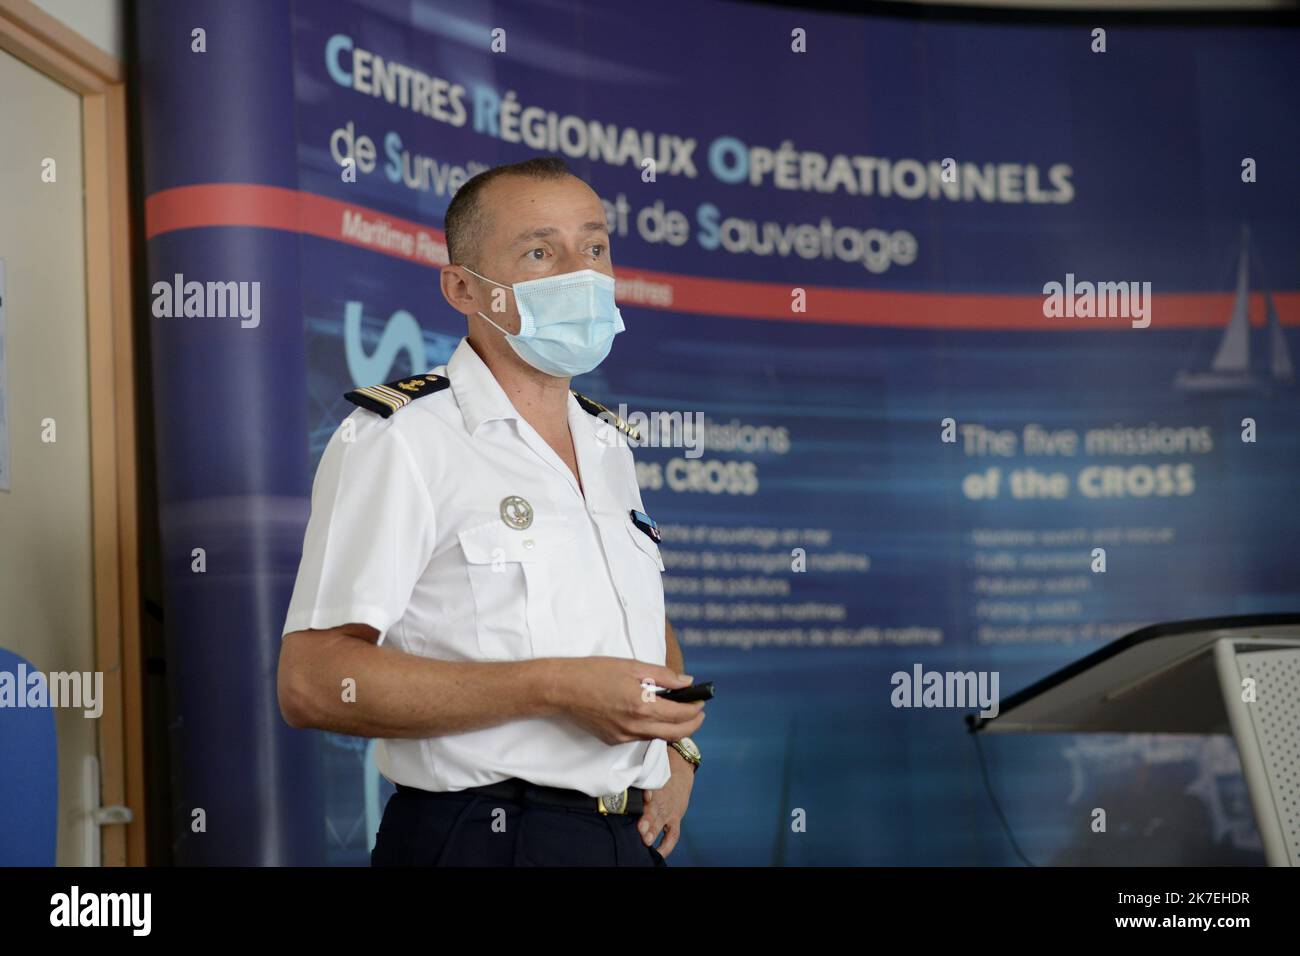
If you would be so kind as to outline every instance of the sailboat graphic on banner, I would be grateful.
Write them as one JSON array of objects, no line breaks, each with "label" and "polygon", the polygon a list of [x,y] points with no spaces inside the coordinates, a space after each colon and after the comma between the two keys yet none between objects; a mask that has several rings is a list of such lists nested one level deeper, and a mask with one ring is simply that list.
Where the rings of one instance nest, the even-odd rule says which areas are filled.
[{"label": "sailboat graphic on banner", "polygon": [[1176,375],[1175,386],[1189,392],[1228,392],[1250,390],[1271,385],[1287,384],[1294,381],[1294,371],[1285,334],[1281,326],[1270,290],[1265,285],[1263,292],[1267,319],[1264,331],[1265,340],[1252,346],[1252,329],[1249,317],[1250,279],[1251,273],[1249,228],[1243,227],[1237,274],[1236,294],[1231,315],[1216,352],[1208,370],[1196,371],[1183,370]]}]

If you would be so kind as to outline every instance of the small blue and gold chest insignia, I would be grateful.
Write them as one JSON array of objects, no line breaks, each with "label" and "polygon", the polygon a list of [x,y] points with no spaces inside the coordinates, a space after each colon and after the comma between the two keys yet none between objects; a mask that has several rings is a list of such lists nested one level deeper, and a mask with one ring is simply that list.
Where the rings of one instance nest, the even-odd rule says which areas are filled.
[{"label": "small blue and gold chest insignia", "polygon": [[376,413],[385,418],[390,416],[397,410],[409,404],[416,399],[448,388],[451,384],[449,378],[429,373],[398,380],[387,384],[361,387],[345,393],[343,397],[352,403]]},{"label": "small blue and gold chest insignia", "polygon": [[656,521],[647,514],[637,510],[633,509],[630,512],[631,519],[634,525],[648,536],[657,544],[661,543],[661,533],[658,528]]}]

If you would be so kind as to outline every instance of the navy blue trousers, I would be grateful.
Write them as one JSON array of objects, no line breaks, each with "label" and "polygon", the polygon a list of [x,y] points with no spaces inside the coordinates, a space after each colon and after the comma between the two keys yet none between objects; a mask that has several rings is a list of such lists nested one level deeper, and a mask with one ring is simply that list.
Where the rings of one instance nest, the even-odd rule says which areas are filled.
[{"label": "navy blue trousers", "polygon": [[439,793],[399,788],[386,805],[371,856],[371,866],[667,866],[659,851],[645,845],[636,827],[641,815],[603,815],[593,810],[552,806],[530,801],[517,802],[460,791]]}]

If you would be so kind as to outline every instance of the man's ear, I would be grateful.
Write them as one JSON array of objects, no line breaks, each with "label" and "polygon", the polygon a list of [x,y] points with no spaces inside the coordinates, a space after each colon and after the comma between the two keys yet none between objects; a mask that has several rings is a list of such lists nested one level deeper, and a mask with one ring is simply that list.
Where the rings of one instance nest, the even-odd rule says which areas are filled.
[{"label": "man's ear", "polygon": [[454,310],[463,315],[473,315],[477,310],[473,296],[463,274],[449,266],[443,266],[440,272],[440,288],[445,299]]}]

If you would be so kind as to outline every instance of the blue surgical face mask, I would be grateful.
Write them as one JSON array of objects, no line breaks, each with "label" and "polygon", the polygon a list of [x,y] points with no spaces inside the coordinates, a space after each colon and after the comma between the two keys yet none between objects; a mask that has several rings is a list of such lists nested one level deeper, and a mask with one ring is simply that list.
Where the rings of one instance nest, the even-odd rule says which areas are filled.
[{"label": "blue surgical face mask", "polygon": [[505,286],[462,266],[474,276],[503,288],[512,288],[521,324],[518,334],[509,333],[481,311],[477,313],[504,334],[511,347],[527,363],[545,373],[556,377],[569,378],[591,371],[608,355],[615,335],[625,329],[620,313],[615,304],[615,281],[605,274],[589,269],[549,276]]}]

